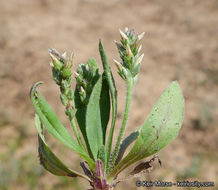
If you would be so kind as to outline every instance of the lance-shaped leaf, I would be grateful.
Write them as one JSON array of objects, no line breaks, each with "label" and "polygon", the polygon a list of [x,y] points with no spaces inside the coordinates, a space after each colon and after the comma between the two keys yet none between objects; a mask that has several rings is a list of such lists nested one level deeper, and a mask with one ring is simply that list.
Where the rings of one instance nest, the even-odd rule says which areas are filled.
[{"label": "lance-shaped leaf", "polygon": [[110,94],[112,102],[112,119],[111,126],[108,138],[107,146],[106,151],[106,167],[104,168],[108,169],[109,160],[111,152],[111,148],[112,144],[114,130],[117,114],[117,92],[113,76],[110,68],[106,54],[103,46],[100,39],[99,44],[99,51],[101,58],[104,71],[105,76],[107,80],[109,87]]},{"label": "lance-shaped leaf", "polygon": [[86,132],[86,124],[85,120],[86,120],[85,118],[87,105],[81,103],[79,92],[77,86],[74,93],[75,98],[75,102],[76,108],[77,109],[76,114],[77,122],[80,128],[80,130],[82,134],[85,141],[88,152],[90,156],[90,157],[94,158],[93,157],[88,140]]},{"label": "lance-shaped leaf", "polygon": [[106,78],[105,73],[103,73],[102,78],[102,85],[100,99],[100,106],[101,120],[102,126],[103,140],[103,144],[105,144],[106,134],[108,124],[110,116],[110,101],[109,86]]},{"label": "lance-shaped leaf", "polygon": [[132,143],[136,140],[139,134],[139,132],[137,131],[132,132],[129,136],[128,136],[121,142],[119,150],[115,163],[115,166],[118,162],[119,163],[123,156],[126,150],[130,145]]},{"label": "lance-shaped leaf", "polygon": [[39,84],[42,84],[42,82],[36,82],[31,89],[30,95],[32,103],[35,109],[35,110],[46,130],[58,140],[71,149],[76,152],[80,154],[89,163],[91,168],[94,168],[94,163],[93,161],[82,148],[76,142],[72,136],[66,129],[58,118],[57,116],[51,107],[47,102],[40,92],[36,89]]},{"label": "lance-shaped leaf", "polygon": [[81,177],[85,179],[90,180],[90,179],[85,176],[84,175],[70,169],[66,166],[64,165],[62,161],[60,161],[58,157],[52,152],[45,141],[43,133],[42,124],[38,115],[36,113],[35,118],[35,123],[38,133],[38,140],[39,146],[38,150],[39,154],[40,162],[43,167],[50,172],[55,175],[62,176],[77,177]]},{"label": "lance-shaped leaf", "polygon": [[85,141],[89,154],[93,159],[93,156],[89,145],[87,136],[86,131],[86,121],[85,123],[86,117],[86,111],[90,96],[94,86],[98,80],[100,76],[99,68],[97,63],[95,59],[92,58],[88,60],[86,64],[80,64],[77,69],[77,73],[76,80],[77,82],[74,95],[75,98],[76,114],[77,121]]},{"label": "lance-shaped leaf", "polygon": [[101,76],[95,85],[93,89],[90,97],[89,102],[87,106],[86,117],[86,132],[91,150],[96,161],[97,158],[97,155],[99,150],[103,144],[103,133],[101,117],[100,100],[101,96],[102,82],[102,76]]},{"label": "lance-shaped leaf", "polygon": [[174,80],[163,93],[153,108],[151,112],[144,123],[139,129],[139,136],[130,152],[127,155],[111,172],[108,177],[109,181],[110,180],[117,175],[123,170],[130,165],[142,159],[154,154],[159,151],[167,145],[177,136],[180,129],[182,125],[184,114],[184,99],[180,88],[178,83]]}]

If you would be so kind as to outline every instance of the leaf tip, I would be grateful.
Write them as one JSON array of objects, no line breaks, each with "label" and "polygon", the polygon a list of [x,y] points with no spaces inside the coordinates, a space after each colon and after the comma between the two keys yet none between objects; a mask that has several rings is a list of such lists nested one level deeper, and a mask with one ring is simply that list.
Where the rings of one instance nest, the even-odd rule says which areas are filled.
[{"label": "leaf tip", "polygon": [[103,49],[102,41],[100,37],[99,40],[99,49]]},{"label": "leaf tip", "polygon": [[36,89],[39,85],[45,83],[43,81],[39,81],[37,82],[31,87],[30,92],[30,97],[34,97],[33,96],[36,91]]}]

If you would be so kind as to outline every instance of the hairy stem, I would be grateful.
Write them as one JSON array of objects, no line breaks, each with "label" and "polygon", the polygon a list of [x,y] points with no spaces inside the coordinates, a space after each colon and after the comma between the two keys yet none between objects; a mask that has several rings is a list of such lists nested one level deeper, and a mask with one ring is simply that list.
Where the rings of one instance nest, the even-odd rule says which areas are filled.
[{"label": "hairy stem", "polygon": [[110,169],[112,169],[116,160],[116,159],[120,145],[122,137],[123,137],[124,133],[128,118],[130,105],[131,101],[132,92],[133,86],[133,80],[131,77],[128,81],[127,79],[127,88],[126,101],[124,114],[122,123],[119,134],[117,140],[114,151],[111,163],[111,165]]}]

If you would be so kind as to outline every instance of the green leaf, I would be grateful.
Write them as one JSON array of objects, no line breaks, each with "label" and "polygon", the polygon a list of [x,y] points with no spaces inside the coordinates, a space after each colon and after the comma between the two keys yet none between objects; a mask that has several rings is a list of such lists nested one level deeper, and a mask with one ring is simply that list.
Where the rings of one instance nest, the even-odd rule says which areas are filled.
[{"label": "green leaf", "polygon": [[42,84],[42,82],[38,82],[33,85],[33,86],[30,93],[31,100],[36,112],[40,119],[43,125],[45,126],[46,130],[58,140],[68,147],[74,151],[78,153],[85,159],[86,159],[92,169],[94,168],[94,164],[93,160],[89,157],[82,147],[79,146],[71,135],[65,128],[58,118],[57,116],[51,107],[47,102],[40,92],[36,89],[39,84]]},{"label": "green leaf", "polygon": [[79,92],[77,86],[74,93],[75,99],[75,104],[76,108],[77,112],[76,110],[76,115],[75,115],[81,132],[85,141],[86,145],[88,151],[90,156],[93,158],[93,156],[89,145],[88,140],[86,133],[86,121],[85,123],[86,117],[85,119],[87,105],[86,105],[81,102]]},{"label": "green leaf", "polygon": [[101,120],[102,126],[103,140],[103,144],[105,144],[106,133],[107,127],[109,121],[110,115],[110,103],[109,86],[107,80],[104,73],[103,72],[102,79],[102,85],[100,99],[100,106]]},{"label": "green leaf", "polygon": [[101,119],[100,100],[102,84],[102,76],[101,76],[94,87],[90,97],[89,102],[87,106],[86,117],[86,132],[90,147],[92,151],[93,155],[96,161],[97,157],[98,151],[103,144],[103,136]]},{"label": "green leaf", "polygon": [[102,145],[99,150],[98,153],[98,154],[97,158],[100,159],[104,164],[105,162],[105,149],[104,145]]},{"label": "green leaf", "polygon": [[[76,115],[77,121],[80,129],[84,138],[89,155],[93,158],[93,156],[89,145],[87,136],[86,131],[86,113],[87,105],[89,101],[90,96],[94,86],[99,78],[100,76],[99,69],[96,61],[94,61],[96,60],[92,58],[88,60],[86,64],[80,64],[77,69],[79,76],[76,77],[77,81],[76,88],[74,93],[76,110],[77,110]],[[81,86],[84,88],[84,94],[86,94],[84,98],[82,98],[80,93],[79,90]]]},{"label": "green leaf", "polygon": [[[110,115],[110,104],[109,87],[106,79],[104,73],[102,79],[102,84],[100,98],[100,107],[99,107],[101,115],[100,113],[100,115],[102,132],[103,136],[103,142],[105,145],[105,137],[108,123]],[[82,103],[80,100],[78,89],[79,88],[76,88],[75,93],[75,98],[76,108],[77,110],[76,115],[77,121],[80,127],[80,129],[84,137],[89,154],[90,155],[93,157],[90,146],[88,142],[88,140],[86,132],[86,128],[87,124],[86,123],[86,119],[87,105]],[[88,102],[90,101],[92,100],[88,100]],[[94,89],[93,87],[92,91]]]},{"label": "green leaf", "polygon": [[116,158],[115,165],[118,163],[119,163],[123,156],[126,150],[129,146],[129,145],[135,141],[139,135],[139,132],[137,131],[132,132],[129,136],[128,136],[121,142],[118,154]]},{"label": "green leaf", "polygon": [[105,76],[106,76],[107,81],[109,86],[110,94],[112,101],[112,119],[111,126],[108,139],[106,151],[106,168],[108,171],[108,166],[111,152],[111,148],[112,144],[114,130],[117,114],[117,92],[113,76],[110,68],[106,54],[100,39],[99,44],[99,50],[101,57],[103,67]]},{"label": "green leaf", "polygon": [[43,167],[50,172],[55,175],[62,176],[77,177],[81,177],[88,180],[90,179],[88,178],[82,174],[79,173],[70,169],[61,162],[57,157],[50,149],[45,141],[43,133],[42,124],[38,115],[36,113],[35,118],[35,124],[38,131],[38,140],[39,146],[38,150],[39,154],[40,162]]},{"label": "green leaf", "polygon": [[130,165],[142,159],[154,154],[159,151],[166,146],[177,136],[182,124],[184,116],[184,99],[180,88],[178,82],[174,81],[169,86],[163,93],[157,102],[154,106],[151,112],[148,117],[144,123],[139,129],[139,136],[136,141],[133,147],[126,157],[119,163],[117,165],[111,172],[108,177],[110,180],[117,175],[123,170]]},{"label": "green leaf", "polygon": [[80,97],[79,92],[77,87],[76,87],[74,95],[75,97],[75,103],[77,111],[76,112],[76,116],[77,122],[79,126],[81,132],[85,141],[86,146],[90,157],[93,158],[94,158],[92,154],[92,151],[91,151],[87,136],[86,131],[86,113],[87,105],[82,103],[80,99]]}]

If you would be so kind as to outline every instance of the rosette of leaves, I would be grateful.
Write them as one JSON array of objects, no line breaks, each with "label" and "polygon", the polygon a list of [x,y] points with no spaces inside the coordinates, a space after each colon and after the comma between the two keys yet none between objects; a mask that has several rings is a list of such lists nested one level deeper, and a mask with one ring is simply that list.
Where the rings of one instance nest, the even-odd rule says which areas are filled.
[{"label": "rosette of leaves", "polygon": [[[116,126],[117,110],[117,92],[114,79],[101,40],[99,43],[99,50],[103,67],[103,72],[101,72],[95,59],[89,59],[86,64],[79,64],[75,74],[76,85],[74,91],[72,87],[72,55],[68,60],[66,54],[61,54],[52,48],[50,51],[52,61],[51,65],[55,82],[60,88],[60,99],[65,108],[65,112],[70,121],[75,137],[65,128],[52,108],[37,88],[43,82],[38,82],[31,87],[30,96],[36,113],[35,118],[35,124],[38,131],[39,151],[40,161],[44,168],[55,175],[73,177],[80,177],[89,181],[93,189],[98,190],[108,190],[114,188],[118,174],[133,164],[158,152],[170,143],[177,135],[182,125],[184,114],[184,99],[179,84],[175,81],[170,84],[162,94],[145,120],[143,124],[130,134],[124,140],[123,138],[128,119],[132,93],[134,85],[137,81],[143,56],[140,53],[141,47],[140,43],[144,33],[138,35],[132,30],[125,29],[125,32],[120,31],[121,37],[120,43],[116,42],[121,59],[121,62],[115,61],[118,68],[118,73],[124,80],[127,87],[126,102],[121,127]],[[84,174],[68,168],[55,154],[46,143],[43,133],[43,128],[55,138],[73,151],[79,154],[84,160],[80,164],[84,172]],[[155,157],[148,162],[139,164],[128,176],[132,176],[149,168]],[[120,128],[114,147],[111,146],[114,139],[114,130],[115,126]],[[125,154],[126,149],[133,143],[131,150]],[[112,121],[109,123],[110,116]]]}]

